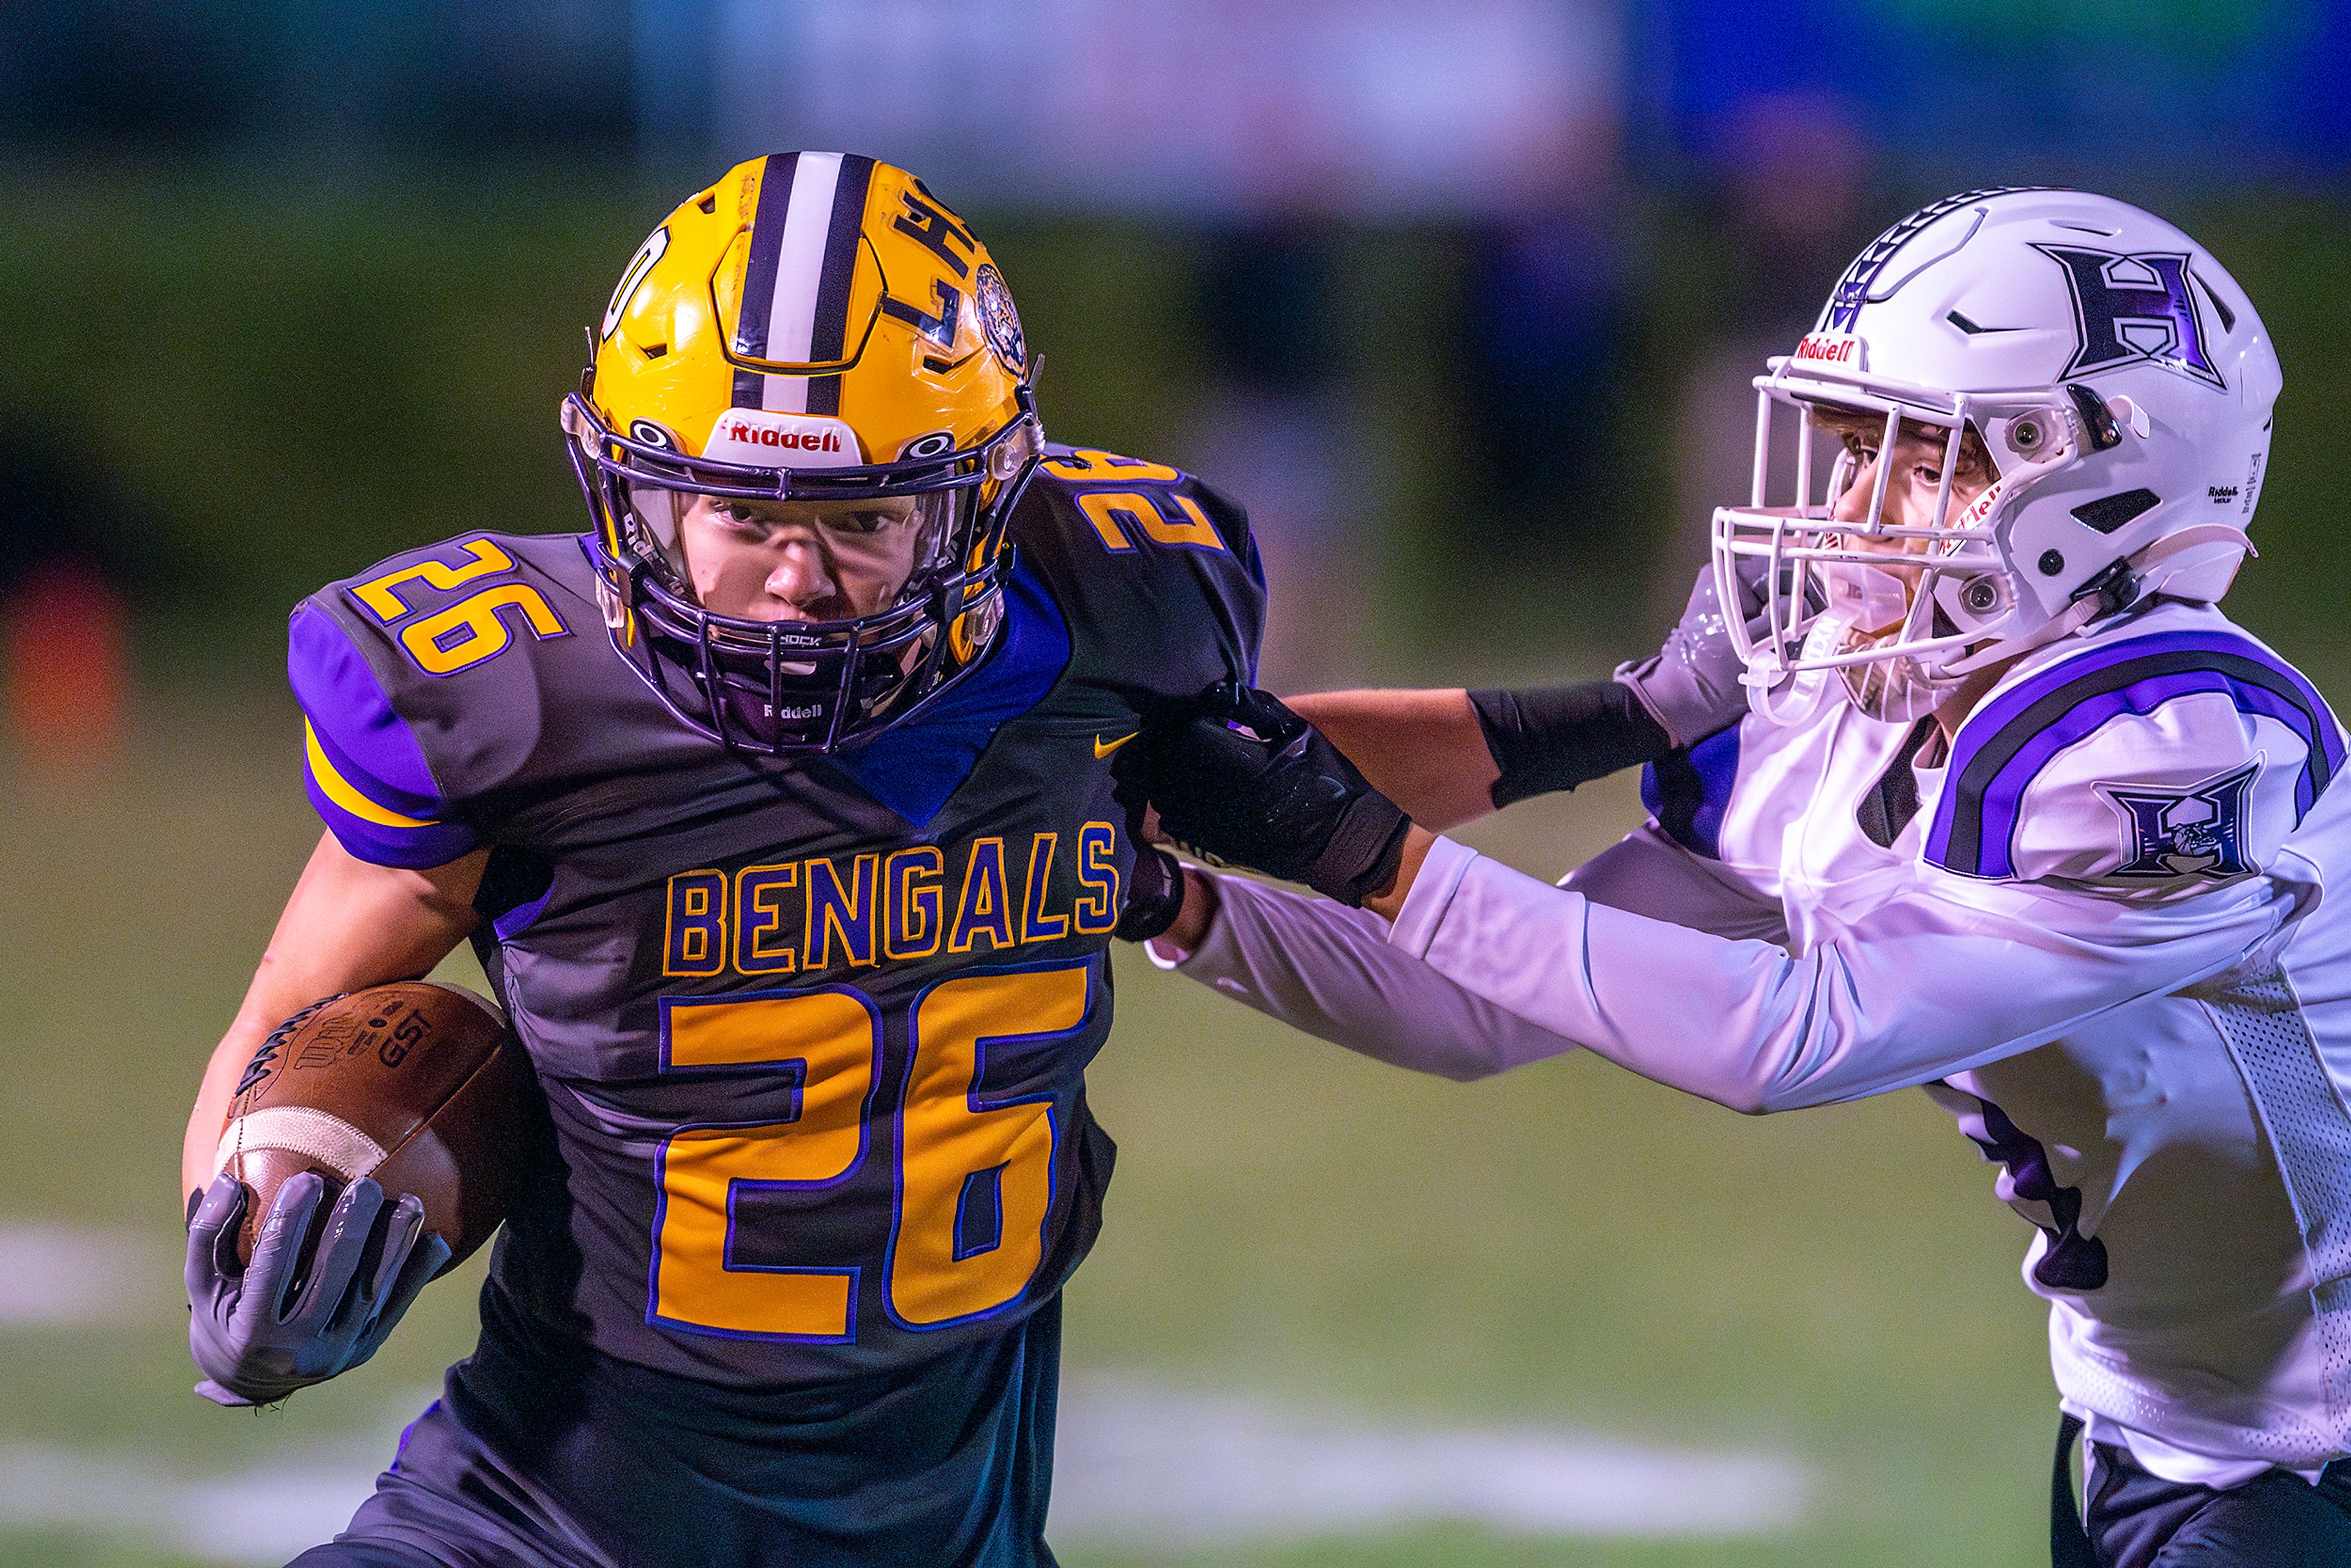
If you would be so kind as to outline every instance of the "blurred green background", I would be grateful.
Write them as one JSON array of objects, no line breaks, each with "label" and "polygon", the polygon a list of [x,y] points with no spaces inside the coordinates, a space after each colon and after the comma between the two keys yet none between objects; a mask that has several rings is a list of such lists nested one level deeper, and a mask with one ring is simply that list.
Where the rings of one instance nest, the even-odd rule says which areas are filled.
[{"label": "blurred green background", "polygon": [[[263,1416],[221,1413],[188,1395],[172,1173],[193,1083],[318,830],[298,786],[298,721],[277,675],[285,612],[317,583],[458,529],[572,530],[580,514],[553,419],[618,267],[675,199],[766,147],[852,145],[920,169],[987,237],[1046,363],[1040,395],[1050,434],[1192,466],[1258,512],[1273,582],[1272,685],[1585,678],[1655,645],[1700,554],[1704,507],[1744,486],[1750,375],[1791,344],[1852,250],[1919,202],[1970,184],[2078,182],[2152,205],[2206,241],[2262,307],[2287,377],[2250,565],[2229,608],[2333,691],[2348,687],[2351,311],[2343,5],[2155,6],[2131,38],[2013,29],[2002,5],[1622,4],[1303,5],[1255,21],[1207,5],[443,4],[50,8],[0,49],[0,934],[13,960],[0,986],[0,1563],[266,1562],[272,1513],[375,1464],[470,1337],[474,1271],[436,1287],[374,1365]],[[1417,1081],[1290,1034],[1120,955],[1120,1030],[1094,1074],[1096,1107],[1123,1147],[1102,1243],[1069,1297],[1071,1377],[1321,1412],[1374,1432],[1542,1432],[1785,1459],[1811,1478],[1793,1521],[1728,1537],[1574,1535],[1486,1516],[1254,1531],[1189,1543],[1096,1527],[1067,1540],[1072,1564],[1975,1564],[2039,1560],[2053,1412],[2039,1311],[2015,1278],[2028,1228],[1991,1200],[1991,1173],[1920,1096],[1750,1122],[1576,1059],[1471,1087]],[[1552,876],[1639,819],[1629,779],[1520,808],[1470,836]]]}]

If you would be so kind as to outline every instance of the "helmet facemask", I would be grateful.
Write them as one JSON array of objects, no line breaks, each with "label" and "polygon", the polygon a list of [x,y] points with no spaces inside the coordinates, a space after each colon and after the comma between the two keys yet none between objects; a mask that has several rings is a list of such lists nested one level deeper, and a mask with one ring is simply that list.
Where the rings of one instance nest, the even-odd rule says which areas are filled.
[{"label": "helmet facemask", "polygon": [[[1872,718],[1907,723],[1933,711],[1971,674],[2005,652],[1997,645],[2017,603],[2000,525],[2028,486],[2064,465],[2070,454],[2064,410],[2043,397],[1992,400],[1907,389],[1825,386],[1786,375],[1786,361],[1776,361],[1774,374],[1760,379],[1753,486],[1749,507],[1719,508],[1712,525],[1718,580],[1732,578],[1740,557],[1762,558],[1771,588],[1762,638],[1731,625],[1756,710],[1785,723],[1801,718],[1826,693],[1831,670],[1852,705]],[[1900,452],[1938,453],[1937,493],[1923,517],[1889,503]],[[1838,426],[1866,429],[1877,456],[1864,493],[1854,489],[1868,463],[1845,444],[1825,465],[1817,460],[1818,439]],[[1792,485],[1785,505],[1768,505],[1782,464],[1782,405],[1795,412]],[[2008,462],[1994,457],[1986,429],[2007,436]],[[1972,497],[1954,488],[1963,471],[1983,481]]]},{"label": "helmet facemask", "polygon": [[[614,434],[577,397],[566,405],[574,460],[597,511],[603,596],[617,643],[664,701],[691,726],[738,750],[783,756],[828,752],[909,716],[976,664],[1002,620],[1003,528],[1042,446],[1033,416],[1025,413],[975,446],[937,458],[825,469],[765,469],[692,458]],[[888,501],[898,520],[882,526],[914,529],[904,578],[885,604],[831,619],[767,620],[719,613],[702,603],[689,574],[679,524],[698,497],[756,507],[794,502],[836,503],[841,516],[857,500]],[[828,552],[873,548],[834,522],[810,521]]]}]

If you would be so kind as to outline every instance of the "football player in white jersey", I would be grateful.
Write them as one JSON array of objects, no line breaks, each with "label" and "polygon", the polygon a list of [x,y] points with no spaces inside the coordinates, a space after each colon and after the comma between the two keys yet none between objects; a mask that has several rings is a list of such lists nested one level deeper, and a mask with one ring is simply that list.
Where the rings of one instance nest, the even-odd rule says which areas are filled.
[{"label": "football player in white jersey", "polygon": [[[2351,863],[2344,733],[2311,683],[2216,608],[2246,553],[2281,373],[2254,306],[2207,249],[2150,214],[2081,192],[2001,190],[1955,195],[1900,222],[1854,261],[1811,332],[1761,379],[1753,493],[1713,519],[1717,586],[1762,594],[1754,622],[1683,626],[1689,667],[1742,664],[1752,712],[1652,766],[1649,823],[1552,887],[1429,831],[1543,786],[1603,732],[1528,693],[1367,693],[1280,703],[1229,686],[1155,721],[1123,756],[1128,797],[1151,800],[1176,839],[1329,894],[1323,900],[1187,868],[1182,905],[1155,954],[1301,1029],[1401,1065],[1466,1079],[1582,1046],[1653,1079],[1754,1113],[1923,1086],[2000,1168],[1997,1194],[2036,1226],[2024,1278],[2050,1304],[2052,1360],[2064,1410],[2052,1542],[2061,1565],[2351,1563],[2351,899],[2323,893]],[[2086,1536],[2064,1477],[2074,1434],[2087,1426]],[[1686,744],[1704,725],[1702,703],[1659,719]]]}]

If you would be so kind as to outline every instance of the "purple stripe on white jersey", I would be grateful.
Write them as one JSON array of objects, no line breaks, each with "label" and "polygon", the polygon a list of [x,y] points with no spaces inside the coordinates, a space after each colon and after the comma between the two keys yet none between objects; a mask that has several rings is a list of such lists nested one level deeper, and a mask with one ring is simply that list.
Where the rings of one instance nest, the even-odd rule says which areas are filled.
[{"label": "purple stripe on white jersey", "polygon": [[2033,674],[1974,715],[1961,727],[1925,851],[1926,859],[1963,874],[1992,878],[2014,875],[2011,844],[2024,792],[2051,758],[2124,714],[2145,716],[2177,697],[2202,693],[2228,695],[2241,712],[2266,716],[2286,727],[2304,741],[2306,753],[2295,793],[2297,823],[2342,765],[2345,752],[2342,734],[2324,699],[2301,674],[2247,637],[2187,631],[2134,638],[2063,662]]},{"label": "purple stripe on white jersey", "polygon": [[[2215,671],[2190,671],[2159,675],[2082,700],[2055,723],[2035,734],[1982,790],[1980,805],[1983,828],[1974,875],[2002,877],[2014,874],[2010,848],[2025,789],[2051,758],[2126,713],[2144,716],[2177,697],[2201,693],[2228,695],[2241,712],[2262,715],[2287,726],[2310,746],[2309,719],[2303,710],[2263,688],[2245,686]],[[2296,784],[2296,821],[2305,815],[2315,793],[2309,768],[2305,768]]]}]

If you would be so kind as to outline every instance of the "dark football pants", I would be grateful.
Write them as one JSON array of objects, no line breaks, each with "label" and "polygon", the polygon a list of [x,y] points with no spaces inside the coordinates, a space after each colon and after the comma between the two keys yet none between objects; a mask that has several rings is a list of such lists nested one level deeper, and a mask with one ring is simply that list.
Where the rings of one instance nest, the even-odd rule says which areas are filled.
[{"label": "dark football pants", "polygon": [[783,1396],[722,1411],[723,1394],[697,1406],[676,1402],[677,1390],[642,1381],[643,1369],[544,1355],[502,1329],[486,1295],[484,1343],[451,1372],[444,1394],[405,1433],[392,1465],[341,1536],[297,1558],[297,1568],[1054,1568],[1042,1537],[1050,1479],[1059,1344],[1059,1298],[1005,1332],[908,1368]]},{"label": "dark football pants", "polygon": [[2053,1482],[2053,1563],[2055,1568],[2341,1568],[2351,1563],[2351,1464],[2332,1465],[2315,1485],[2276,1469],[2227,1490],[2162,1479],[2141,1469],[2126,1450],[2102,1443],[2089,1446],[2086,1522],[2074,1506],[2070,1482],[2070,1456],[2081,1425],[2069,1416],[2062,1424]]}]

